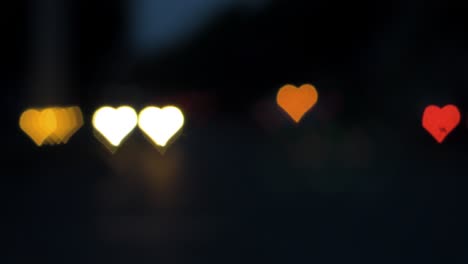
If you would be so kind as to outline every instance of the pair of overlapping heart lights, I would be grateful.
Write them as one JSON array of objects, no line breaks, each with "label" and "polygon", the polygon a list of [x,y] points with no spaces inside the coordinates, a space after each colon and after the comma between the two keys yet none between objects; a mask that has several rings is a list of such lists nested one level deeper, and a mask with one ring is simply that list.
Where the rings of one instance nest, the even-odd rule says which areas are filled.
[{"label": "pair of overlapping heart lights", "polygon": [[[93,115],[93,124],[96,136],[111,152],[115,152],[121,144],[137,126],[142,130],[147,137],[161,153],[181,134],[181,130],[184,124],[184,116],[181,110],[174,106],[168,106],[161,108],[151,106],[143,109],[138,116],[136,111],[128,105],[115,108],[107,106],[99,109]],[[69,108],[48,108],[40,110],[34,109],[25,110],[20,118],[20,127],[38,146],[45,145],[53,145],[66,143],[69,139],[83,124],[81,112],[77,106]],[[318,100],[318,93],[314,85],[306,84],[298,87],[289,84],[282,87],[277,94],[277,104],[294,122],[299,123],[306,113],[314,107]],[[461,116],[457,107],[453,105],[448,105],[442,108],[430,104],[424,111],[422,123],[423,127],[435,138],[437,142],[442,143],[452,130],[456,128],[460,122]]]}]

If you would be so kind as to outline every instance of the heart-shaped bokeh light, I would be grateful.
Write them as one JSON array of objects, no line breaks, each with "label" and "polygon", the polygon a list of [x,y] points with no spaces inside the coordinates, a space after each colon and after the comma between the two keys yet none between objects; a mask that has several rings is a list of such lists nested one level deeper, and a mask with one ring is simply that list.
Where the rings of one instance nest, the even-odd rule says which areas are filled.
[{"label": "heart-shaped bokeh light", "polygon": [[23,112],[20,118],[20,127],[39,147],[46,144],[53,145],[67,143],[70,138],[83,124],[82,114],[79,107],[51,107],[40,110],[36,109],[30,109]]},{"label": "heart-shaped bokeh light", "polygon": [[429,105],[425,110],[423,114],[422,124],[425,129],[435,138],[438,143],[442,143],[445,139],[459,124],[461,119],[461,115],[459,109],[454,105],[447,105],[442,108],[434,105]]},{"label": "heart-shaped bokeh light", "polygon": [[307,84],[302,85],[298,89],[296,86],[288,84],[282,87],[279,91],[277,95],[277,104],[298,124],[305,114],[317,103],[318,99],[318,93],[316,89],[313,85]]},{"label": "heart-shaped bokeh light", "polygon": [[151,106],[147,107],[140,112],[138,125],[143,132],[158,146],[162,147],[166,147],[168,143],[177,133],[183,127],[184,123],[184,116],[181,110],[174,106],[168,106],[161,108]]},{"label": "heart-shaped bokeh light", "polygon": [[138,119],[137,114],[134,109],[128,106],[122,106],[116,109],[108,106],[104,106],[96,111],[93,116],[92,122],[95,129],[114,147],[118,147],[122,142],[130,133],[136,126]]},{"label": "heart-shaped bokeh light", "polygon": [[56,129],[50,134],[46,141],[46,143],[53,145],[54,144],[66,144],[71,137],[83,124],[83,119],[81,111],[79,107],[71,107],[61,108],[57,107],[52,109],[54,113],[57,125]]}]

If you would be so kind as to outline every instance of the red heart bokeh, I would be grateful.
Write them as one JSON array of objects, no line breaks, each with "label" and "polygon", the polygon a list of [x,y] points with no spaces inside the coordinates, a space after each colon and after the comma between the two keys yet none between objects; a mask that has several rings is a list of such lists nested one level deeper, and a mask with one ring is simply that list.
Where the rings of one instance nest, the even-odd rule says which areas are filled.
[{"label": "red heart bokeh", "polygon": [[442,143],[445,139],[459,124],[461,119],[461,115],[459,110],[456,106],[452,105],[447,105],[442,108],[434,105],[429,105],[425,110],[423,116],[422,124],[425,129],[438,141],[436,142]]}]

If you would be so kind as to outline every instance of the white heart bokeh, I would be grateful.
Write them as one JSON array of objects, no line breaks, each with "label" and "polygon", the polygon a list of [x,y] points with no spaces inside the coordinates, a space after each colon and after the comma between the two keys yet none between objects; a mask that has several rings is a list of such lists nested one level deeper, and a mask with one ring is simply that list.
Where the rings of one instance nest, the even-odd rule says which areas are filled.
[{"label": "white heart bokeh", "polygon": [[162,147],[166,147],[168,143],[179,130],[183,127],[184,123],[184,116],[181,110],[174,106],[168,106],[161,108],[150,106],[142,110],[139,115],[138,125],[143,132],[158,146]]},{"label": "white heart bokeh", "polygon": [[138,118],[137,114],[134,109],[128,106],[122,106],[116,109],[108,106],[106,106],[99,109],[94,113],[92,122],[95,129],[111,144],[115,147],[118,147],[122,142],[130,133],[136,126],[138,122]]}]

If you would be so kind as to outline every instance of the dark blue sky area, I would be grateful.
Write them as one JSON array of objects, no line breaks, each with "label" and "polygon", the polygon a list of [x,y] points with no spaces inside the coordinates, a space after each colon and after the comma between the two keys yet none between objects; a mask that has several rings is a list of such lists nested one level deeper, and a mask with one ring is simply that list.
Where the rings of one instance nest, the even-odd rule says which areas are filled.
[{"label": "dark blue sky area", "polygon": [[198,30],[202,29],[204,24],[214,18],[233,8],[244,8],[250,10],[264,6],[270,0],[174,0],[170,1],[152,0],[137,0],[131,2],[132,7],[129,8],[131,15],[131,29],[132,45],[137,53],[144,53],[148,51],[157,52],[158,49],[170,47],[179,41],[187,40],[191,36]]}]

